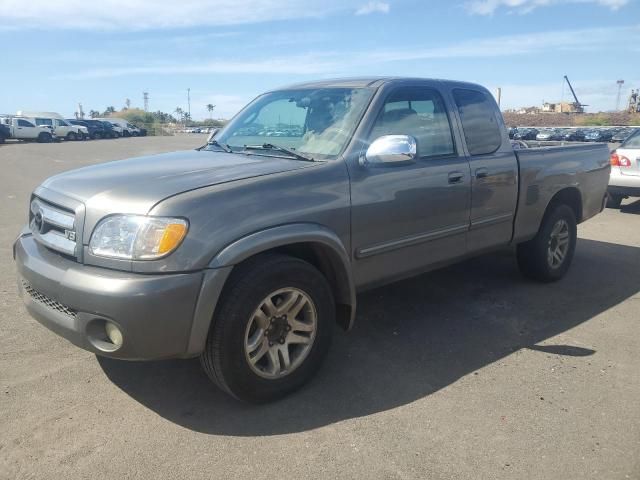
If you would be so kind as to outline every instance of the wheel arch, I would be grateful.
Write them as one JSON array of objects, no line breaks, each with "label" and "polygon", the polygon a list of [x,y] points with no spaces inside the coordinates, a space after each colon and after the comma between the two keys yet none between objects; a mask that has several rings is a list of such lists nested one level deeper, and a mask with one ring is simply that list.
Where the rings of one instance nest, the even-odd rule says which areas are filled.
[{"label": "wheel arch", "polygon": [[221,274],[205,281],[197,305],[188,348],[189,354],[198,354],[204,346],[221,292],[235,266],[255,256],[272,252],[289,255],[304,260],[313,265],[325,276],[332,290],[336,303],[336,318],[339,325],[347,331],[353,326],[356,308],[356,293],[351,272],[349,257],[347,251],[339,238],[333,231],[319,224],[297,223],[274,227],[250,234],[231,243],[218,252],[208,264],[209,272],[217,272]]},{"label": "wheel arch", "polygon": [[576,221],[578,224],[582,222],[583,208],[582,195],[578,188],[573,186],[564,188],[556,192],[550,200],[545,210],[545,215],[550,211],[553,206],[561,204],[569,206],[573,211],[575,215]]}]

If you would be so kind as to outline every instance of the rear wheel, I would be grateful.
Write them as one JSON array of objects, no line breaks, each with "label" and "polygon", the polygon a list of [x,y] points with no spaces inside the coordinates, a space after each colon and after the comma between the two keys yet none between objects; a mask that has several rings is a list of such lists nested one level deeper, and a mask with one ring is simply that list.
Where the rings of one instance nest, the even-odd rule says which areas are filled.
[{"label": "rear wheel", "polygon": [[623,195],[615,194],[608,194],[607,198],[607,202],[606,204],[607,208],[613,208],[617,209],[620,208],[622,200],[625,198]]},{"label": "rear wheel", "polygon": [[335,317],[334,300],[329,286],[323,275],[311,265],[299,259],[282,255],[261,255],[236,268],[216,310],[201,361],[203,368],[214,383],[238,399],[254,403],[262,403],[277,399],[301,387],[316,373],[329,348]]},{"label": "rear wheel", "polygon": [[527,277],[544,282],[550,282],[558,280],[564,276],[570,266],[575,250],[577,235],[577,228],[575,214],[569,206],[561,204],[550,207],[545,215],[538,233],[532,240],[519,244],[517,248],[517,259],[520,270]]}]

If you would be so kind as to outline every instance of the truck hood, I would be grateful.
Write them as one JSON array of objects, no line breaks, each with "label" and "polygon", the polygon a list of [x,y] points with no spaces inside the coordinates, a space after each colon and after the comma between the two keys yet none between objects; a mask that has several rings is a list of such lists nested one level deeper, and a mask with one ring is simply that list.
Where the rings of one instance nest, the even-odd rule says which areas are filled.
[{"label": "truck hood", "polygon": [[85,204],[87,220],[113,213],[147,214],[154,205],[166,198],[191,190],[224,183],[313,166],[314,164],[301,161],[282,158],[227,153],[223,152],[190,150],[136,158],[99,164],[69,171],[49,178],[42,184],[43,188]]}]

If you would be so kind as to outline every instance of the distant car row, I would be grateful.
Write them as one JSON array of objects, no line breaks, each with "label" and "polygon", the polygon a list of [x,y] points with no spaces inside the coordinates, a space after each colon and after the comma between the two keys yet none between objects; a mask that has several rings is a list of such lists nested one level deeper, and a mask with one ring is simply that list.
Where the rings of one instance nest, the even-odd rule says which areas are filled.
[{"label": "distant car row", "polygon": [[0,116],[0,144],[10,138],[27,141],[50,142],[63,139],[68,141],[94,139],[113,138],[136,136],[145,136],[147,133],[146,129],[137,127],[123,119],[113,118],[85,119],[65,119],[59,114],[52,112],[18,112],[18,115],[6,115]]},{"label": "distant car row", "polygon": [[187,127],[187,128],[176,130],[176,132],[181,133],[201,133],[206,134],[210,133],[218,127]]},{"label": "distant car row", "polygon": [[514,127],[509,129],[509,137],[514,140],[560,141],[598,142],[619,143],[624,141],[639,130],[638,128],[597,128],[587,129],[565,128],[552,128],[540,129],[528,127]]}]

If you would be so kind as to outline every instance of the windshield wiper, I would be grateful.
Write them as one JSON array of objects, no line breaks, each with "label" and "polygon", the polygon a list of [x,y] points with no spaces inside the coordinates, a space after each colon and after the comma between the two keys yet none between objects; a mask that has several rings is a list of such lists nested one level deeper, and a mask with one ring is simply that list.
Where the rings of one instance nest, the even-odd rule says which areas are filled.
[{"label": "windshield wiper", "polygon": [[299,160],[307,161],[311,162],[316,161],[312,158],[299,153],[292,149],[281,146],[268,143],[265,143],[260,145],[245,145],[244,148],[246,150],[270,150],[282,152],[294,157]]},{"label": "windshield wiper", "polygon": [[226,144],[223,144],[214,139],[213,139],[208,142],[208,145],[211,145],[219,147],[227,153],[234,153],[230,147]]}]

